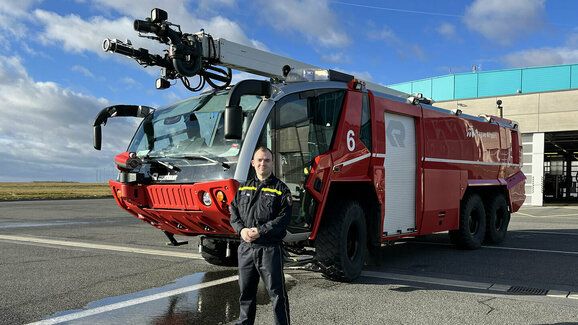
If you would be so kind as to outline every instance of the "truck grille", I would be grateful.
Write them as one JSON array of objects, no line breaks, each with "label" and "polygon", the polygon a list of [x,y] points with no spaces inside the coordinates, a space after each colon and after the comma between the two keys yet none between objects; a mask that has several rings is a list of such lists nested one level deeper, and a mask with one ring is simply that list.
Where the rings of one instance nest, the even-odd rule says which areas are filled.
[{"label": "truck grille", "polygon": [[181,186],[152,185],[147,187],[147,192],[150,202],[152,208],[169,209],[181,209],[192,208],[194,205],[192,195],[184,195],[183,191]]}]

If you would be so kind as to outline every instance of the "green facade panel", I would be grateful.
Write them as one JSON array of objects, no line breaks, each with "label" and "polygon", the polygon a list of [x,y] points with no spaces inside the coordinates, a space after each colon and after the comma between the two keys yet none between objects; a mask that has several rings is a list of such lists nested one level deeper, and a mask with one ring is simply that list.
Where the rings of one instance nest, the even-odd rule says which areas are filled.
[{"label": "green facade panel", "polygon": [[478,97],[484,97],[502,95],[515,94],[522,90],[521,83],[521,69],[515,69],[517,70],[512,70],[489,72],[484,72],[478,73]]},{"label": "green facade panel", "polygon": [[410,94],[421,93],[425,96],[438,101],[506,95],[574,89],[578,89],[578,64],[538,67],[493,71],[465,73],[431,78],[410,82],[395,84],[388,87]]},{"label": "green facade panel", "polygon": [[556,66],[554,67],[546,67],[522,69],[522,93],[540,92],[565,89],[569,89],[570,87],[571,66]]},{"label": "green facade panel", "polygon": [[455,75],[455,99],[474,98],[478,97],[478,73],[473,73],[471,74],[465,74]]},{"label": "green facade panel", "polygon": [[571,88],[578,88],[578,64],[571,66],[571,78],[570,76],[571,82]]},{"label": "green facade panel", "polygon": [[427,79],[423,80],[417,81],[412,82],[412,94],[418,93],[422,93],[424,97],[431,98],[432,98],[432,79]]},{"label": "green facade panel", "polygon": [[404,83],[396,84],[388,86],[390,88],[409,94],[411,94],[412,83],[410,82],[406,82],[408,83]]},{"label": "green facade panel", "polygon": [[449,76],[439,77],[432,79],[432,96],[431,98],[438,101],[443,100],[452,100],[454,97],[454,74]]}]

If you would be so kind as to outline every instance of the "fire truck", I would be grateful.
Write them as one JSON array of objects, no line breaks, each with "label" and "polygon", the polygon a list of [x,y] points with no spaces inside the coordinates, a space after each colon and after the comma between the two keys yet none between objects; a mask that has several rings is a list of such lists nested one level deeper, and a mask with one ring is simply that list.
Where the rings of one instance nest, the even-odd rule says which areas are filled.
[{"label": "fire truck", "polygon": [[[189,90],[201,90],[209,83],[211,90],[160,109],[140,105],[115,105],[102,110],[94,121],[94,148],[101,150],[102,126],[112,117],[129,116],[143,119],[126,151],[114,157],[119,177],[109,182],[116,203],[135,217],[164,232],[172,245],[182,245],[174,236],[200,236],[200,251],[207,263],[234,266],[239,237],[229,224],[229,206],[239,187],[255,175],[250,164],[255,147],[264,145],[272,149],[275,175],[288,185],[292,194],[292,220],[284,240],[286,249],[293,254],[309,254],[327,278],[350,282],[359,276],[368,253],[396,240],[447,231],[451,242],[461,249],[477,249],[485,243],[498,245],[505,239],[511,214],[519,209],[525,200],[520,133],[516,122],[495,116],[471,116],[460,111],[441,109],[419,94],[412,96],[335,71],[320,68],[223,39],[215,39],[203,31],[193,34],[183,33],[178,25],[169,22],[166,11],[154,8],[149,19],[135,20],[134,27],[139,34],[167,45],[164,55],[150,54],[147,49],[136,49],[128,42],[106,39],[103,45],[105,51],[115,52],[133,58],[142,66],[161,66],[161,76],[156,82],[156,88],[165,89],[172,85],[171,80],[180,80]],[[231,86],[232,68],[262,76],[267,80],[243,80]]]}]

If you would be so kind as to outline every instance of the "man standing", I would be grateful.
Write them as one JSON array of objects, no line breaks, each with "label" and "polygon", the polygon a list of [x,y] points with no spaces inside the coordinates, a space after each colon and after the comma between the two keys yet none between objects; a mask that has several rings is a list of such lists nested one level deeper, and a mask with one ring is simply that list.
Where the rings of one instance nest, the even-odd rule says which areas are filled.
[{"label": "man standing", "polygon": [[256,296],[259,280],[262,279],[268,291],[273,307],[275,324],[290,324],[288,299],[283,271],[283,256],[281,248],[281,244],[291,217],[291,192],[286,185],[272,174],[273,166],[273,156],[271,150],[263,146],[255,150],[251,164],[255,170],[256,177],[240,187],[230,207],[231,216],[230,221],[231,225],[242,239],[238,249],[238,262],[240,294],[240,315],[237,324],[254,324],[256,313]]}]

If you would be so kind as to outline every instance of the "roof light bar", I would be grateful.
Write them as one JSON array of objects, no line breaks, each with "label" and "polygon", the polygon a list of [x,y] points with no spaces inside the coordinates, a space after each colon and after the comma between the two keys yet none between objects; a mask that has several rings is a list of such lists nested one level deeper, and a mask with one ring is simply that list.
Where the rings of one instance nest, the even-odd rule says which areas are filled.
[{"label": "roof light bar", "polygon": [[318,81],[331,81],[348,82],[354,79],[354,76],[348,74],[333,70],[327,69],[308,69],[295,69],[290,71],[286,77],[285,81],[288,82]]}]

